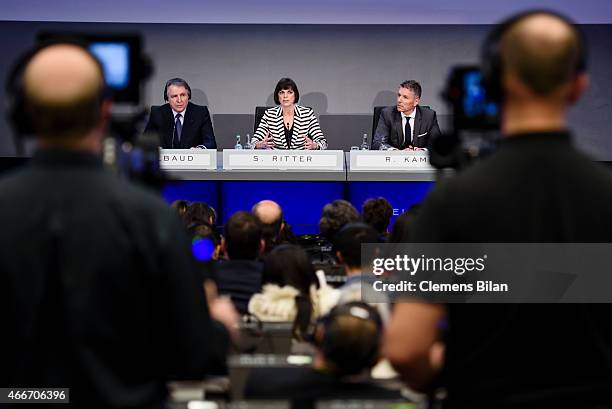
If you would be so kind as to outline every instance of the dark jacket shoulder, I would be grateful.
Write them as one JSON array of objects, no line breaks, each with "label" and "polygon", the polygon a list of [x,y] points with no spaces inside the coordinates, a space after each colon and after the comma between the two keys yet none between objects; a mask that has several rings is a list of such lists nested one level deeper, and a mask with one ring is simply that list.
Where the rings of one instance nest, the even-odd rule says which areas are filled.
[{"label": "dark jacket shoulder", "polygon": [[427,119],[432,118],[436,115],[436,112],[432,108],[418,105],[417,107],[417,111],[420,112],[421,115],[423,119]]},{"label": "dark jacket shoulder", "polygon": [[393,118],[394,115],[399,115],[399,111],[398,111],[396,106],[395,105],[391,106],[388,106],[382,109],[380,114],[387,118]]},{"label": "dark jacket shoulder", "polygon": [[197,112],[203,112],[208,113],[208,109],[207,106],[200,105],[194,104],[196,103],[189,102],[187,108],[188,112],[190,110]]}]

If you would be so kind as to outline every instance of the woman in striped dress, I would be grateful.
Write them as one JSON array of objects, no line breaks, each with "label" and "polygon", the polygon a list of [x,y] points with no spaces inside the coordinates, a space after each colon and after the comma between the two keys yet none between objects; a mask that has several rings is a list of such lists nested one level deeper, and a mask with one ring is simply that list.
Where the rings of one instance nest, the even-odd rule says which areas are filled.
[{"label": "woman in striped dress", "polygon": [[274,100],[277,106],[266,110],[252,139],[257,149],[327,149],[327,142],[320,128],[318,120],[311,108],[298,105],[299,93],[297,86],[294,81],[289,78],[282,78],[276,86],[274,93]]}]

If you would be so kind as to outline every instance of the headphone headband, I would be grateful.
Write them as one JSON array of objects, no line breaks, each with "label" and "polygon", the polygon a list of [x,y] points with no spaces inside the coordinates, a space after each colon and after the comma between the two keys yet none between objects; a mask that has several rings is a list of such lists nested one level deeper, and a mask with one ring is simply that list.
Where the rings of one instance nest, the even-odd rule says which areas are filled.
[{"label": "headphone headband", "polygon": [[[25,52],[17,61],[11,70],[7,78],[5,85],[5,92],[7,99],[7,105],[6,116],[9,122],[13,126],[17,142],[22,136],[31,135],[34,133],[32,122],[27,107],[28,102],[25,93],[23,77],[26,68],[35,55],[49,47],[62,44],[75,46],[80,48],[90,56],[95,62],[98,67],[102,80],[102,88],[99,95],[99,103],[102,104],[102,101],[111,97],[110,89],[106,85],[104,69],[98,58],[90,51],[89,51],[85,42],[77,37],[71,36],[64,36],[41,42],[34,47]],[[18,150],[21,143],[17,143]]]},{"label": "headphone headband", "polygon": [[544,14],[558,18],[570,26],[576,34],[578,41],[578,56],[574,70],[575,75],[585,72],[587,67],[587,55],[586,44],[583,33],[579,26],[569,18],[557,12],[544,9],[536,9],[522,12],[501,21],[487,36],[481,50],[481,60],[482,82],[485,88],[487,96],[493,101],[501,102],[503,95],[501,83],[502,73],[502,65],[500,51],[501,41],[506,32],[517,23],[525,18],[539,14]]},{"label": "headphone headband", "polygon": [[[314,333],[311,339],[321,350],[326,360],[337,366],[337,370],[341,373],[351,374],[359,372],[374,365],[379,356],[380,337],[383,330],[382,319],[375,308],[363,302],[350,302],[350,303],[338,305],[331,310],[329,314],[321,318],[317,322]],[[349,317],[374,323],[375,329],[368,337],[364,336],[356,340],[347,340],[345,331],[335,325],[340,317]],[[323,326],[323,334],[322,339],[318,340],[318,330],[319,326]],[[354,334],[358,336],[366,334]]]}]

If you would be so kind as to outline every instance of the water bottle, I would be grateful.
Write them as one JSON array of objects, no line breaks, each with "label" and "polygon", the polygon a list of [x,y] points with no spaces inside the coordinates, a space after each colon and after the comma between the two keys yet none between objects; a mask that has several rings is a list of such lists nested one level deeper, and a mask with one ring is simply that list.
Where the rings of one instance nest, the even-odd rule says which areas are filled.
[{"label": "water bottle", "polygon": [[243,149],[243,145],[242,147],[240,140],[240,135],[236,135],[236,145],[235,143],[234,149],[241,150]]},{"label": "water bottle", "polygon": [[251,139],[250,134],[247,133],[246,136],[245,149],[253,149],[254,147],[251,142]]},{"label": "water bottle", "polygon": [[362,143],[360,146],[360,150],[369,150],[369,145],[367,141],[367,133],[365,133],[364,135],[363,133],[363,138]]}]

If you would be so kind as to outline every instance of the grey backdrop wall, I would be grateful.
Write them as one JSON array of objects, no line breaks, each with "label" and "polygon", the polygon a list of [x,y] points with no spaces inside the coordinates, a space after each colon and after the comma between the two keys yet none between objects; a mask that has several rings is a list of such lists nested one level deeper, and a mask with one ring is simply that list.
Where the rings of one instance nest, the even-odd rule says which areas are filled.
[{"label": "grey backdrop wall", "polygon": [[[397,84],[406,79],[418,79],[423,87],[422,104],[431,106],[438,112],[442,128],[446,127],[449,112],[439,96],[450,67],[458,64],[475,63],[478,59],[479,47],[490,26],[480,25],[257,25],[231,24],[144,24],[0,22],[0,45],[3,52],[0,74],[5,79],[12,62],[33,43],[36,33],[41,30],[62,30],[116,32],[134,31],[143,34],[147,51],[155,63],[155,72],[146,87],[145,104],[162,104],[162,85],[169,77],[180,76],[188,80],[192,88],[194,102],[208,105],[213,115],[215,131],[220,147],[232,147],[235,134],[252,133],[254,107],[258,105],[273,105],[272,92],[278,79],[284,76],[291,76],[300,87],[301,104],[313,107],[320,116],[321,125],[328,138],[331,148],[346,148],[358,144],[363,133],[371,134],[372,110],[375,105],[394,105]],[[580,103],[570,112],[570,126],[580,132],[577,144],[600,160],[612,160],[612,142],[608,136],[612,121],[612,80],[612,59],[609,55],[609,40],[612,36],[612,25],[586,25],[585,29],[590,48],[591,87]],[[8,125],[3,117],[0,121],[0,156],[15,155]]]}]

